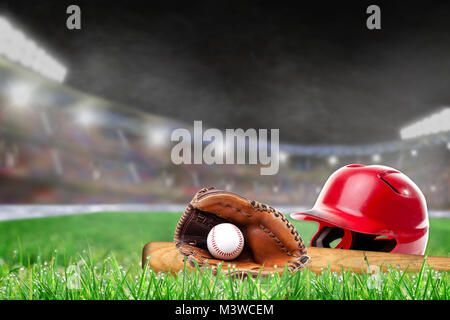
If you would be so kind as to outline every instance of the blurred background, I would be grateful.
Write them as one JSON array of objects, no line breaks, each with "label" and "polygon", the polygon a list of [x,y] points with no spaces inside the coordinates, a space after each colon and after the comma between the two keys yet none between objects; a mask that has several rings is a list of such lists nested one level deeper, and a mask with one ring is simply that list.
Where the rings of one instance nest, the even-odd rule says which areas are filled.
[{"label": "blurred background", "polygon": [[[199,188],[210,186],[230,190],[281,208],[310,208],[329,175],[340,167],[351,163],[388,165],[402,171],[423,190],[432,216],[449,216],[450,204],[450,9],[448,4],[431,1],[415,6],[396,1],[382,2],[382,30],[371,31],[366,28],[366,8],[370,3],[352,1],[336,4],[327,3],[287,5],[257,1],[245,2],[139,2],[77,1],[82,13],[82,30],[67,30],[66,25],[68,1],[47,1],[43,3],[15,0],[0,3],[0,198],[0,219],[80,212],[115,210],[148,210],[154,206],[160,211],[180,211]],[[261,176],[259,165],[174,165],[171,161],[170,133],[177,128],[191,128],[194,120],[201,120],[207,128],[280,129],[280,170],[276,176]]]}]

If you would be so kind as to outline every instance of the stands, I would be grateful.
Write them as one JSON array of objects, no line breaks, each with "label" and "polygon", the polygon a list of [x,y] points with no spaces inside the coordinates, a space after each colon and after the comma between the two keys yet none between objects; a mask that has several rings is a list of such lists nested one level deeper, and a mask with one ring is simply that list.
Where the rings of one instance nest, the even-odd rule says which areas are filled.
[{"label": "stands", "polygon": [[[349,163],[373,164],[380,163],[399,169],[415,181],[425,194],[430,208],[446,210],[450,208],[450,156],[448,131],[407,140],[391,141],[374,145],[354,146],[315,146],[281,145],[282,154],[279,173],[274,176],[261,176],[259,165],[174,165],[170,159],[171,144],[169,134],[176,128],[189,126],[170,119],[159,117],[76,91],[63,85],[44,80],[0,58],[0,175],[1,179],[0,202],[4,204],[17,202],[35,204],[142,203],[186,203],[199,188],[206,186],[228,189],[277,206],[312,206],[322,186],[330,174],[339,167]],[[27,100],[12,97],[11,88],[20,84],[25,88],[29,88]]]}]

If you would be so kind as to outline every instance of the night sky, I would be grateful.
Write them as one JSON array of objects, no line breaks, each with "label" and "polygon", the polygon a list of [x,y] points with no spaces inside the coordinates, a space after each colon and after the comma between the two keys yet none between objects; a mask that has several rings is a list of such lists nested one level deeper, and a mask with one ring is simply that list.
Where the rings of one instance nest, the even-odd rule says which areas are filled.
[{"label": "night sky", "polygon": [[[33,1],[13,0],[0,3],[0,13],[7,16],[68,66],[67,85],[135,108],[185,121],[203,120],[206,125],[221,128],[279,128],[282,142],[309,144],[345,144],[381,142],[399,138],[399,128],[450,103],[450,6],[444,2],[424,1],[416,3],[408,1],[352,1],[318,2],[314,5],[299,2],[223,1]],[[82,11],[82,31],[70,31],[65,28],[66,8],[70,4],[79,4]],[[379,4],[382,12],[382,30],[371,31],[366,28],[366,9],[369,4]]]}]

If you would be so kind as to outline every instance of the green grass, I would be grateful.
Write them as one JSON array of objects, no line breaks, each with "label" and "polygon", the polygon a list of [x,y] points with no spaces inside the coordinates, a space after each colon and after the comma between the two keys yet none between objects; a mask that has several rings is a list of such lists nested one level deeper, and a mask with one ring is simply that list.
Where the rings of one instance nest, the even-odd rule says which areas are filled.
[{"label": "green grass", "polygon": [[[445,299],[449,299],[450,289],[447,272],[437,272],[426,267],[419,273],[404,273],[396,269],[379,275],[344,273],[340,275],[326,270],[319,276],[307,270],[293,274],[275,275],[266,279],[233,279],[223,274],[214,277],[209,271],[181,272],[176,275],[154,273],[149,270],[142,271],[140,265],[141,251],[144,244],[149,241],[171,241],[180,214],[166,213],[103,213],[90,215],[83,215],[14,221],[0,223],[0,299],[285,299]],[[432,219],[427,255],[449,255],[450,249],[450,220]],[[315,223],[294,221],[295,225],[307,244],[315,231]]]},{"label": "green grass", "polygon": [[35,263],[38,259],[49,260],[55,255],[59,264],[66,266],[81,253],[90,250],[92,259],[96,261],[103,260],[109,255],[114,255],[122,264],[126,265],[139,261],[142,248],[148,241],[173,241],[173,234],[180,215],[176,213],[101,213],[97,214],[80,215],[11,221],[0,223],[0,257],[9,263],[26,265]]}]

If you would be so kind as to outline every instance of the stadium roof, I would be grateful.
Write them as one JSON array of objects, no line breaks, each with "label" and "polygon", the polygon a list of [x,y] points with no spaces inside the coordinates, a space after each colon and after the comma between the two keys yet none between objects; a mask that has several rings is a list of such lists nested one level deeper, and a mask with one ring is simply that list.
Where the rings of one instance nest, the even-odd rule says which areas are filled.
[{"label": "stadium roof", "polygon": [[143,2],[125,2],[77,1],[82,9],[82,31],[65,30],[65,8],[72,3],[65,1],[32,2],[7,0],[0,3],[0,11],[18,23],[26,30],[65,61],[68,67],[67,84],[83,91],[158,114],[185,121],[203,120],[210,126],[221,128],[279,128],[282,142],[308,144],[366,144],[400,139],[399,128],[450,104],[450,4],[426,3],[417,4],[391,1],[382,4],[382,30],[370,31],[365,28],[365,5],[361,2],[340,2],[316,5],[304,4],[297,8],[277,6],[270,2],[240,3],[200,1],[160,4],[144,7]]}]

